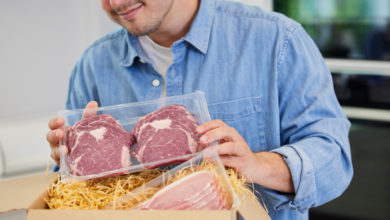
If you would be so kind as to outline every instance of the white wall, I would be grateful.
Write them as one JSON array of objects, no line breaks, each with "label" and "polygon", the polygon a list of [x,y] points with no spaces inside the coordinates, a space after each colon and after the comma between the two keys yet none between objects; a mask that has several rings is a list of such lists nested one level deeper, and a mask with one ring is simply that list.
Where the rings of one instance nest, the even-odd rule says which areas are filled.
[{"label": "white wall", "polygon": [[85,48],[89,44],[110,27],[107,23],[111,23],[101,10],[97,0],[69,0],[65,1],[55,0],[20,0],[16,1],[0,1],[0,26],[1,30],[0,45],[0,99],[1,103],[0,118],[18,117],[20,115],[43,114],[63,109],[65,100],[68,81],[71,69]]},{"label": "white wall", "polygon": [[109,20],[101,9],[98,0],[36,0],[32,1],[26,0],[17,1],[0,1],[0,141],[0,177],[20,174],[37,170],[43,170],[50,159],[50,149],[46,141],[47,123],[49,118],[56,116],[57,111],[64,108],[69,76],[73,66],[86,47],[103,34],[117,26]]}]

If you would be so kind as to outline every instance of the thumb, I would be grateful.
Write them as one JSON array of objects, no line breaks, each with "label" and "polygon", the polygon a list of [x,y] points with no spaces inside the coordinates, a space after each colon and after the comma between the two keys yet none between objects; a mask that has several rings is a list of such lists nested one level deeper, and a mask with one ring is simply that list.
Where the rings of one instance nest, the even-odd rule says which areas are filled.
[{"label": "thumb", "polygon": [[86,106],[84,110],[82,118],[84,119],[87,118],[97,115],[96,114],[98,106],[98,103],[95,101],[90,101]]}]

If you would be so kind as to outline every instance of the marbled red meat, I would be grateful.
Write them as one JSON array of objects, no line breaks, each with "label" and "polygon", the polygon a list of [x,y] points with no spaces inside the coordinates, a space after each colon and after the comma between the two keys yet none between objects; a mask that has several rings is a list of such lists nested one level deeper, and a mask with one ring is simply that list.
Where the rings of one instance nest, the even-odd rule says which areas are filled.
[{"label": "marbled red meat", "polygon": [[198,146],[199,138],[196,132],[196,121],[193,115],[187,111],[185,106],[181,105],[170,105],[149,114],[139,120],[133,129],[132,134],[137,144],[133,153],[135,157],[139,162],[144,163],[165,160],[194,153],[198,151]]},{"label": "marbled red meat", "polygon": [[110,114],[102,114],[86,118],[74,124],[67,135],[67,141],[68,153],[66,161],[70,170],[73,175],[81,176],[93,174],[99,174],[103,172],[115,170],[130,166],[130,148],[133,143],[129,133],[125,131],[117,121]]}]

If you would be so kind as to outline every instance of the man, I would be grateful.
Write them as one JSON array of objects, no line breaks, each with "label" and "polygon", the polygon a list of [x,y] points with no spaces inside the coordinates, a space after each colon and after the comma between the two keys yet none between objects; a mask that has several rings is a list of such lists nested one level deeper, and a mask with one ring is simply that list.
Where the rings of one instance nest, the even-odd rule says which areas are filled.
[{"label": "man", "polygon": [[[75,67],[70,80],[67,108],[89,108],[154,99],[164,96],[178,95],[200,90],[205,92],[212,120],[197,127],[203,145],[219,139],[218,151],[225,165],[235,168],[241,176],[254,183],[258,191],[262,194],[272,219],[308,219],[308,208],[320,205],[337,197],[346,189],[352,177],[352,168],[348,134],[350,124],[342,112],[334,93],[330,74],[317,48],[299,24],[279,14],[265,12],[258,8],[221,0],[101,0],[102,6],[111,19],[124,27],[101,38],[88,48]],[[59,128],[65,123],[63,118],[55,118],[50,121],[47,138],[51,145],[53,160],[59,161],[58,142],[64,135]]]}]

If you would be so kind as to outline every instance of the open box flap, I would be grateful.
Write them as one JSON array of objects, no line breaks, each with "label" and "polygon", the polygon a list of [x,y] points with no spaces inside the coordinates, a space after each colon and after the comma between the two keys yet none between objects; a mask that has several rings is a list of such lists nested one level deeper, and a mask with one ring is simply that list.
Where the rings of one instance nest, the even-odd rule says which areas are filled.
[{"label": "open box flap", "polygon": [[57,220],[81,219],[88,220],[109,220],[114,219],[119,220],[136,219],[151,220],[174,219],[197,220],[201,219],[205,220],[224,219],[228,219],[235,220],[231,215],[230,211],[188,211],[190,210],[182,211],[173,210],[153,211],[146,211],[124,210],[80,210],[38,210],[30,209],[28,215],[28,220],[34,220],[51,219],[55,218]]},{"label": "open box flap", "polygon": [[37,199],[48,187],[50,183],[59,174],[55,173],[51,173],[46,176],[45,174],[35,175],[14,179],[4,181],[0,181],[0,213],[10,211],[12,210],[25,209],[29,208]]},{"label": "open box flap", "polygon": [[262,205],[261,205],[256,197],[248,192],[247,192],[245,196],[240,203],[239,208],[238,206],[238,211],[242,217],[246,220],[271,220],[271,219],[267,213]]},{"label": "open box flap", "polygon": [[[76,216],[80,219],[102,220],[105,219],[132,219],[132,218],[153,220],[170,219],[184,219],[189,220],[194,219],[224,219],[237,220],[236,215],[234,210],[230,210],[208,211],[204,210],[200,211],[180,210],[141,211],[131,210],[60,210],[38,209],[29,209],[28,220],[32,220],[51,219],[54,215],[57,220],[65,220],[73,218]],[[238,207],[238,211],[244,220],[272,220],[258,201],[256,197],[248,193]]]}]

